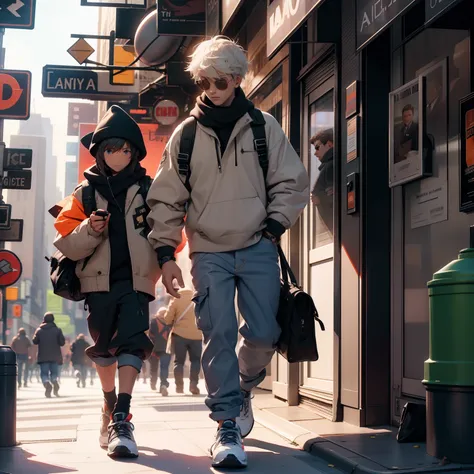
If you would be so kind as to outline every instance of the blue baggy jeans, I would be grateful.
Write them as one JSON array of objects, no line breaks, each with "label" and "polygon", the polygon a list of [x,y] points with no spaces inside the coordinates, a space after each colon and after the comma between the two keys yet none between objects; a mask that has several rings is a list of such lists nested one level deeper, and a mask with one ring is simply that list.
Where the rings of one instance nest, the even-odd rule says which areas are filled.
[{"label": "blue baggy jeans", "polygon": [[[210,417],[216,421],[239,417],[242,400],[241,389],[249,391],[260,383],[266,376],[265,368],[271,360],[280,334],[280,329],[276,319],[279,301],[280,283],[280,272],[276,245],[266,238],[262,238],[260,242],[250,247],[232,252],[212,253],[192,253],[192,276],[196,294],[194,299],[197,325],[203,333],[204,344],[202,358],[203,371],[208,391],[206,402],[211,411]],[[235,296],[236,290],[238,308],[244,320],[239,329],[235,309]],[[237,353],[236,349],[238,330],[242,336]]]}]

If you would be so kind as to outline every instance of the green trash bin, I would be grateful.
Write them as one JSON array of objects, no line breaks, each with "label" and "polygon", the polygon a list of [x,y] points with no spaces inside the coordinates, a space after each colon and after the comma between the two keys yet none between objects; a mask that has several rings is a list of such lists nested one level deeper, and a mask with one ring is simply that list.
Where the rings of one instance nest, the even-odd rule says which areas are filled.
[{"label": "green trash bin", "polygon": [[474,427],[474,247],[461,251],[458,258],[434,274],[433,279],[428,283],[430,307],[429,359],[424,364],[424,384],[426,388],[427,442],[427,453],[438,458],[445,458],[455,463],[474,463],[473,431]]}]

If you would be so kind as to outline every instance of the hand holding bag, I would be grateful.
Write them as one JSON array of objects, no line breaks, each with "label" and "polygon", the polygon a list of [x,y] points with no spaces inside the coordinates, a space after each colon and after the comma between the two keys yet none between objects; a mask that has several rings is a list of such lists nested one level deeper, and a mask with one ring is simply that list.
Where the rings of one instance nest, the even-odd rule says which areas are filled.
[{"label": "hand holding bag", "polygon": [[316,340],[315,329],[315,320],[319,323],[321,330],[325,330],[324,324],[320,319],[312,297],[306,293],[300,288],[292,271],[280,246],[278,246],[278,250],[282,275],[281,282],[279,307],[277,315],[277,320],[281,329],[281,333],[280,338],[277,344],[277,351],[290,362],[296,362],[317,361],[319,357]]}]

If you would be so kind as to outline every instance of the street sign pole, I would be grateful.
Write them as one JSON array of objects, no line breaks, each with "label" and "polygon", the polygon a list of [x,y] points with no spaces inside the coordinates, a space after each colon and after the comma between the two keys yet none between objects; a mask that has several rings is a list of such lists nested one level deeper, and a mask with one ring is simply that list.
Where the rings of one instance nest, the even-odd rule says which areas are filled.
[{"label": "street sign pole", "polygon": [[7,333],[6,335],[7,327],[7,310],[6,291],[6,287],[0,287],[1,291],[1,302],[2,312],[1,310],[2,318],[2,343],[3,345],[7,345]]},{"label": "street sign pole", "polygon": [[[0,117],[0,204],[3,204],[4,202],[2,191],[3,181],[3,167],[5,148],[5,143],[3,142],[4,134],[4,119]],[[0,71],[4,69],[4,62],[3,39],[5,31],[5,28],[1,27],[0,30]],[[5,245],[3,241],[0,241],[0,249],[4,249]],[[4,321],[3,325],[4,327],[6,323]],[[4,304],[2,304],[2,312],[3,308]],[[2,295],[4,293],[2,290]],[[2,330],[5,331],[5,328]]]}]

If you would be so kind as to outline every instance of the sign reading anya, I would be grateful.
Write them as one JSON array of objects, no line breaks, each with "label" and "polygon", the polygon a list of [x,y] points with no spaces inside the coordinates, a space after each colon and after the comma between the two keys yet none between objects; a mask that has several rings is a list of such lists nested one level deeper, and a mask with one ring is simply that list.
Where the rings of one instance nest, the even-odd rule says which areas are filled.
[{"label": "sign reading anya", "polygon": [[356,0],[357,42],[357,48],[362,47],[382,31],[399,15],[417,0]]},{"label": "sign reading anya", "polygon": [[133,97],[138,91],[136,87],[131,85],[116,85],[110,84],[109,77],[109,72],[104,70],[94,70],[82,67],[74,67],[51,65],[47,65],[43,68],[42,89],[43,97],[76,98],[94,100],[102,100],[127,99]]},{"label": "sign reading anya", "polygon": [[59,68],[50,67],[46,66],[43,70],[43,83],[42,92],[44,96],[65,97],[72,95],[85,94],[90,95],[98,92],[98,76],[96,72],[87,70]]},{"label": "sign reading anya", "polygon": [[277,50],[300,25],[305,20],[312,10],[322,3],[322,0],[274,0],[268,3],[267,12],[267,57],[273,55]]}]

